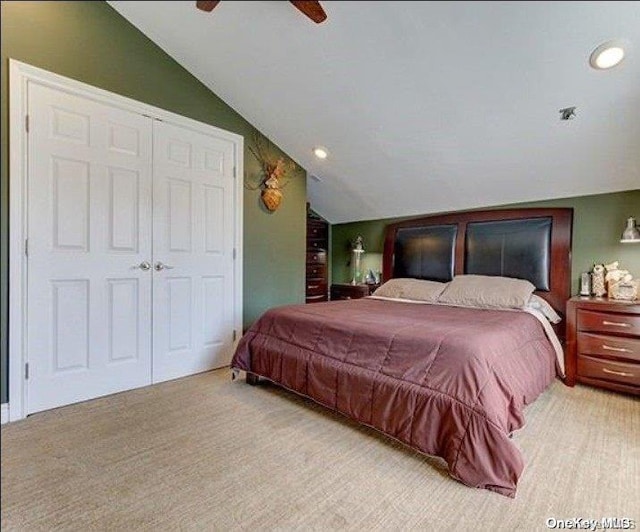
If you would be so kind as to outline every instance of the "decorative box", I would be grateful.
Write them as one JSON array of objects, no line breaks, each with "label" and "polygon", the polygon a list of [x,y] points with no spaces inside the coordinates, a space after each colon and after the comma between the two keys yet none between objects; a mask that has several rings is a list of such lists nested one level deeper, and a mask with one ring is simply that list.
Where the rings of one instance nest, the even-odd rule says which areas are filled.
[{"label": "decorative box", "polygon": [[621,281],[617,283],[608,282],[608,296],[610,299],[635,301],[637,299],[640,285],[640,281],[636,280],[629,281]]}]

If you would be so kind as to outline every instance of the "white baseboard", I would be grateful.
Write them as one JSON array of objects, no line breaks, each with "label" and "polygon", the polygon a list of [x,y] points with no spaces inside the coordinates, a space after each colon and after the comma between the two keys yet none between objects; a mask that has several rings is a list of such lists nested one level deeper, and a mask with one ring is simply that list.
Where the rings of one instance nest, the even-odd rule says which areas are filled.
[{"label": "white baseboard", "polygon": [[9,405],[8,403],[4,403],[0,405],[1,417],[1,422],[0,424],[4,424],[8,422],[9,420]]}]

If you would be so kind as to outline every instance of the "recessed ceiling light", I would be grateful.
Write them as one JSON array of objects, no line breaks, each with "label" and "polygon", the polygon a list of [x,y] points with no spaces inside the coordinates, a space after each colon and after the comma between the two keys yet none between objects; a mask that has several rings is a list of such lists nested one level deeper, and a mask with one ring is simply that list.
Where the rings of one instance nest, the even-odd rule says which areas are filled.
[{"label": "recessed ceiling light", "polygon": [[614,40],[606,42],[598,46],[592,53],[590,57],[590,63],[593,68],[598,69],[609,69],[619,64],[625,58],[625,50],[622,43]]},{"label": "recessed ceiling light", "polygon": [[313,152],[316,157],[320,159],[326,159],[328,155],[328,153],[327,149],[321,146],[319,146],[314,148]]}]

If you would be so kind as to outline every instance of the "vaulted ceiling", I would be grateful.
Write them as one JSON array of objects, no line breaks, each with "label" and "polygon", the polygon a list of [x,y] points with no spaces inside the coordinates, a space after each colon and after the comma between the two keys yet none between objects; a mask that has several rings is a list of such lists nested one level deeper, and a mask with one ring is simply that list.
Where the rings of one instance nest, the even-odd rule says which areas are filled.
[{"label": "vaulted ceiling", "polygon": [[[227,2],[223,0],[210,14],[196,9],[195,2],[110,1],[113,7],[308,170],[309,199],[313,208],[333,223],[453,210],[640,188],[640,2],[321,2],[329,19],[317,26],[284,1]],[[610,39],[624,39],[628,46],[626,59],[614,69],[601,71],[589,67],[589,55],[596,46]],[[576,105],[576,118],[561,122],[559,109]],[[311,151],[318,145],[326,146],[330,156],[322,162]]]}]

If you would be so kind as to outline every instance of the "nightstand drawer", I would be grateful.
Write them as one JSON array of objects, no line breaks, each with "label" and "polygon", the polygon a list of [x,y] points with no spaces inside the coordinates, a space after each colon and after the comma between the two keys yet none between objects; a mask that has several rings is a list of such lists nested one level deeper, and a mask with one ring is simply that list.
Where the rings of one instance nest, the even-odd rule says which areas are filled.
[{"label": "nightstand drawer", "polygon": [[640,363],[640,339],[611,336],[599,335],[582,332],[578,334],[578,353],[585,355],[604,356],[627,360],[631,362],[635,362]]},{"label": "nightstand drawer", "polygon": [[607,332],[625,335],[640,335],[640,316],[625,314],[619,314],[582,310],[578,310],[577,315],[577,320],[578,330],[582,331]]},{"label": "nightstand drawer", "polygon": [[632,363],[628,363],[601,359],[579,354],[577,362],[577,372],[579,377],[584,377],[610,381],[637,386],[640,386],[640,365]]}]

